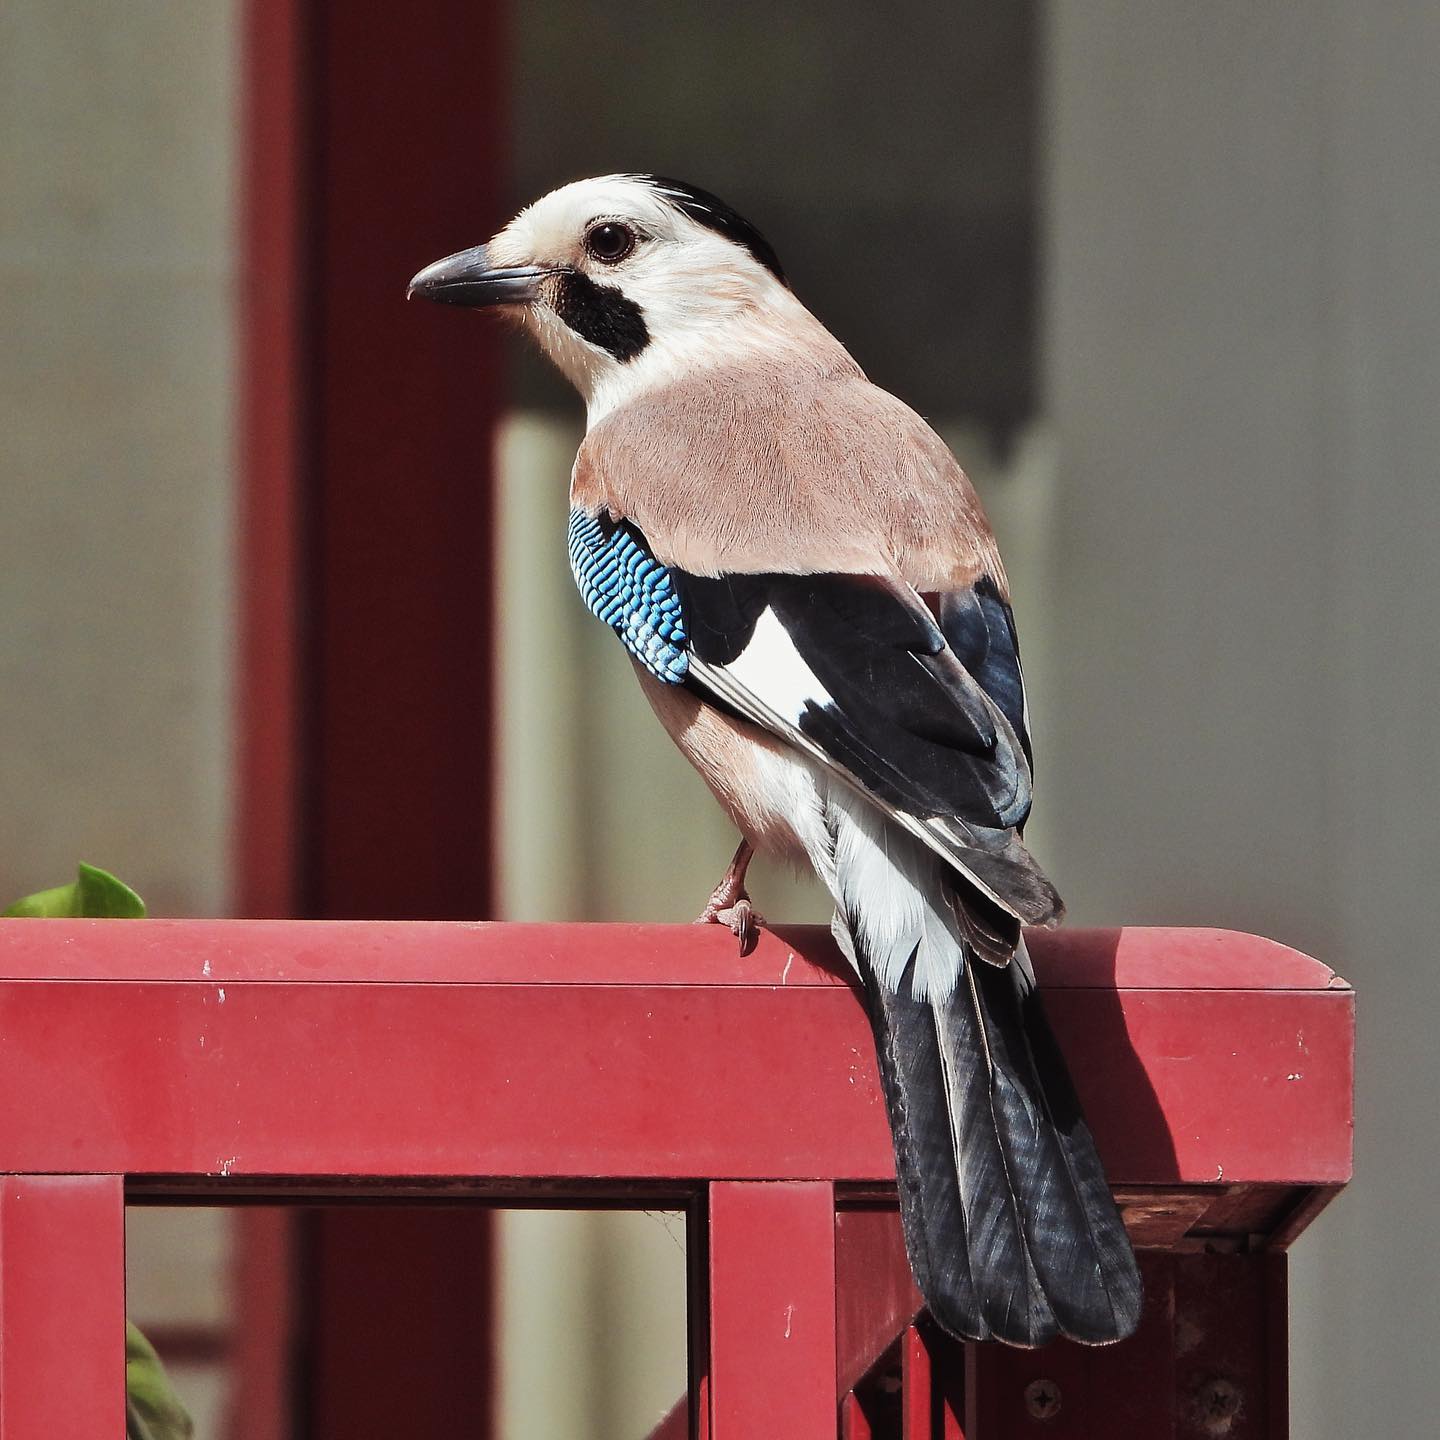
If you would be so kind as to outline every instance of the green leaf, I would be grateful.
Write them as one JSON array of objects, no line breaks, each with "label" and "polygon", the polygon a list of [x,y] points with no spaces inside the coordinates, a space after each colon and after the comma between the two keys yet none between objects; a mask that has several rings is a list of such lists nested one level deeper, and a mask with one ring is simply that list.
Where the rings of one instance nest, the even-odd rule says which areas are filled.
[{"label": "green leaf", "polygon": [[193,1421],[171,1386],[156,1351],[137,1327],[127,1319],[126,1324],[126,1440],[190,1440],[193,1434]]},{"label": "green leaf", "polygon": [[77,880],[70,884],[39,892],[23,898],[3,912],[3,917],[70,918],[143,918],[146,912],[144,903],[136,893],[109,872],[83,863],[79,864]]}]

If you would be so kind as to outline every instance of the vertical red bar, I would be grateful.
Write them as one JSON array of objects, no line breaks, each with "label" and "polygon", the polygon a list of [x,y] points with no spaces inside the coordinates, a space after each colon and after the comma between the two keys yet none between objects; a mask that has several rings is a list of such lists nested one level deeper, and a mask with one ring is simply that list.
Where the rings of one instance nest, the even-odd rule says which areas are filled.
[{"label": "vertical red bar", "polygon": [[841,1421],[840,1432],[841,1440],[873,1440],[873,1429],[858,1397],[853,1391],[846,1393],[841,1406]]},{"label": "vertical red bar", "polygon": [[[490,892],[490,454],[500,402],[498,328],[463,314],[404,304],[408,276],[438,255],[485,238],[503,216],[508,59],[502,5],[423,0],[401,7],[360,7],[333,0],[245,0],[240,235],[242,257],[239,554],[240,625],[236,781],[237,907],[243,914],[475,918],[487,912]],[[268,1400],[258,1423],[270,1424],[285,1359],[265,1309],[282,1302],[280,1276],[252,1263],[241,1280],[240,1305],[257,1327],[239,1358],[243,1389]],[[413,1269],[391,1249],[385,1221],[344,1221],[336,1243],[371,1222],[378,1243],[349,1250],[357,1292]],[[319,1330],[356,1332],[318,1355],[362,1354],[369,1337],[363,1308],[309,1316]],[[437,1363],[421,1388],[470,1406],[474,1379],[444,1372]],[[345,1376],[305,1374],[297,1389],[346,1396]],[[486,1316],[466,1311],[472,1341],[489,1346]],[[484,1218],[476,1214],[466,1240],[483,1246]],[[429,1259],[431,1243],[417,1232],[417,1256]],[[261,1244],[252,1262],[276,1252]]]},{"label": "vertical red bar", "polygon": [[[423,263],[486,238],[504,217],[509,60],[504,5],[422,0],[403,6],[358,6],[337,0],[244,0],[239,561],[240,613],[236,783],[237,909],[247,914],[478,919],[490,905],[491,448],[501,403],[499,327],[471,315],[405,303],[406,281]],[[312,1217],[312,1237],[335,1225],[321,1258],[344,1252],[347,1276],[311,1276],[334,1306],[301,1309],[303,1362],[294,1388],[315,1436],[345,1420],[347,1440],[359,1440],[397,1395],[384,1366],[367,1365],[377,1317],[348,1297],[393,1290],[408,1276],[417,1321],[403,1338],[412,1385],[431,1413],[464,1414],[464,1435],[488,1434],[489,1321],[482,1302],[423,1307],[447,1224],[429,1213],[411,1219],[404,1237],[374,1211],[351,1218]],[[260,1423],[270,1424],[286,1357],[266,1310],[284,1302],[280,1274],[252,1263],[241,1282],[240,1305],[258,1329],[239,1357],[244,1390],[267,1399]],[[463,1374],[447,1367],[448,1326],[459,1312],[473,1356]],[[485,1216],[472,1212],[458,1266],[488,1255]],[[352,1397],[384,1391],[364,1415]],[[277,1253],[262,1244],[251,1261]]]},{"label": "vertical red bar", "polygon": [[[232,792],[234,808],[234,914],[250,917],[292,917],[300,912],[300,745],[305,697],[300,683],[300,617],[302,609],[301,511],[311,409],[304,273],[307,251],[306,177],[312,139],[306,111],[308,55],[303,0],[247,0],[242,4],[238,221],[239,261],[236,530],[237,638]],[[232,1222],[237,1255],[228,1435],[255,1440],[284,1440],[290,1425],[290,1270],[293,1215],[278,1209],[237,1213]]]},{"label": "vertical red bar", "polygon": [[902,1423],[901,1428],[902,1440],[934,1440],[932,1434],[933,1394],[931,1356],[923,1336],[914,1324],[906,1328],[901,1340],[902,1391],[901,1396]]},{"label": "vertical red bar", "polygon": [[122,1179],[117,1176],[9,1176],[0,1177],[0,1440],[119,1440],[125,1431],[124,1310],[124,1207]]},{"label": "vertical red bar", "polygon": [[783,1437],[787,1440],[833,1440],[837,1432],[835,1303],[834,1192],[829,1182],[771,1183],[716,1182],[710,1186],[710,1387],[712,1440],[756,1440],[760,1437]]},{"label": "vertical red bar", "polygon": [[687,1433],[690,1440],[710,1440],[710,1295],[709,1272],[709,1201],[708,1192],[691,1197],[686,1210],[686,1238],[688,1349]]},{"label": "vertical red bar", "polygon": [[501,328],[494,318],[448,307],[406,303],[407,281],[425,263],[488,238],[506,217],[508,61],[504,5],[443,0],[376,6],[324,0],[313,6],[316,149],[309,289],[315,406],[309,517],[311,575],[307,672],[313,692],[308,739],[308,908],[319,917],[480,919],[490,907],[491,784],[494,765],[491,690],[494,627],[492,449],[504,400]]},{"label": "vertical red bar", "polygon": [[308,1302],[312,1309],[307,1435],[313,1440],[388,1440],[408,1436],[443,1437],[447,1440],[487,1440],[493,1433],[494,1363],[490,1325],[493,1287],[489,1214],[481,1207],[429,1208],[388,1206],[309,1212]]},{"label": "vertical red bar", "polygon": [[237,532],[236,558],[238,615],[234,800],[236,872],[234,906],[240,915],[286,917],[297,914],[298,758],[301,698],[298,685],[299,513],[308,400],[304,323],[307,307],[301,278],[306,243],[301,184],[308,143],[303,105],[305,52],[300,0],[247,0],[243,10],[239,219],[240,242]]},{"label": "vertical red bar", "polygon": [[504,217],[508,56],[503,5],[424,0],[402,7],[358,7],[333,0],[245,0],[240,216],[241,262],[238,531],[239,648],[236,719],[236,909],[245,914],[474,919],[488,909],[490,890],[491,451],[503,393],[499,326],[450,310],[404,303],[408,276],[436,256],[486,238]]},{"label": "vertical red bar", "polygon": [[837,1354],[839,1386],[847,1389],[859,1383],[879,1356],[921,1311],[923,1303],[912,1278],[897,1210],[893,1208],[843,1209],[836,1218]]},{"label": "vertical red bar", "polygon": [[966,1345],[932,1328],[929,1335],[934,1385],[938,1408],[937,1440],[966,1440],[967,1433],[973,1437],[974,1432],[966,1429],[965,1377],[967,1368]]},{"label": "vertical red bar", "polygon": [[920,1323],[909,1327],[901,1337],[901,1415],[903,1440],[965,1440],[965,1393],[966,1347],[943,1332],[927,1317]]},{"label": "vertical red bar", "polygon": [[1263,1256],[1266,1339],[1266,1368],[1265,1383],[1267,1396],[1269,1425],[1267,1440],[1288,1440],[1290,1424],[1288,1348],[1289,1342],[1288,1303],[1288,1254],[1284,1251],[1274,1251]]},{"label": "vertical red bar", "polygon": [[292,1278],[294,1250],[295,1211],[268,1206],[238,1209],[231,1220],[235,1260],[232,1269],[232,1290],[235,1298],[231,1329],[231,1382],[225,1434],[245,1440],[288,1440],[291,1430],[289,1413],[292,1387],[293,1323]]}]

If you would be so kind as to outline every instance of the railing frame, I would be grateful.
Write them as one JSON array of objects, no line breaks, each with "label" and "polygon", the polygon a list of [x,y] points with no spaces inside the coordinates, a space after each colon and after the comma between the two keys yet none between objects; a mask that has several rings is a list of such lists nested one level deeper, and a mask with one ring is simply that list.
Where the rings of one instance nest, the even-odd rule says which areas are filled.
[{"label": "railing frame", "polygon": [[743,959],[725,931],[684,927],[348,922],[0,921],[0,1440],[113,1440],[123,1427],[123,1210],[128,1203],[393,1199],[413,1202],[673,1205],[687,1210],[692,1304],[690,1397],[660,1433],[732,1440],[886,1436],[989,1440],[1021,1434],[1137,1436],[1286,1434],[1284,1248],[1350,1175],[1354,996],[1324,966],[1268,941],[1216,931],[1080,931],[1034,937],[1032,948],[1051,1016],[1145,1263],[1147,1314],[1137,1339],[1104,1351],[955,1346],[921,1318],[897,1231],[889,1141],[865,1017],[827,935],[811,928],[769,934]]}]

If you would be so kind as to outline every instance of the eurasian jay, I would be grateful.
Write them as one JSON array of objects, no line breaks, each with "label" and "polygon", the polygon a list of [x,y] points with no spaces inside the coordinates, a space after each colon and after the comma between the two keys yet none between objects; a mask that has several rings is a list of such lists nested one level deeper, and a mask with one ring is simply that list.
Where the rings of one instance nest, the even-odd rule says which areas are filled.
[{"label": "eurasian jay", "polygon": [[702,917],[730,924],[745,944],[754,921],[743,879],[752,846],[812,866],[835,902],[834,935],[861,978],[894,1137],[903,1228],[916,1281],[935,1319],[957,1336],[1039,1346],[1060,1333],[1091,1344],[1123,1339],[1138,1323],[1142,1294],[1134,1256],[1037,996],[1020,926],[1056,924],[1063,904],[1020,839],[1031,801],[1031,753],[1024,685],[1004,566],[972,485],[935,432],[904,403],[878,388],[790,289],[775,252],[754,227],[710,193],[654,175],[618,175],[567,184],[526,208],[489,243],[442,259],[414,276],[409,293],[449,304],[503,307],[520,320],[586,400],[588,425],[570,483],[569,556],[584,602],[617,633],[661,722],[745,837]]}]

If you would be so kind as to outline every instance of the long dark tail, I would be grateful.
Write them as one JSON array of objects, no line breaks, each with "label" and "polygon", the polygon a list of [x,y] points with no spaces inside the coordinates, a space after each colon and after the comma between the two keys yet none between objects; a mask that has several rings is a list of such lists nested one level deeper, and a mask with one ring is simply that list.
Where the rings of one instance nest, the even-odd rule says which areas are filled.
[{"label": "long dark tail", "polygon": [[[976,962],[944,900],[928,896],[919,934],[897,925],[890,943],[885,926],[842,911],[837,917],[863,974],[895,1144],[902,1222],[915,1279],[935,1320],[958,1337],[1037,1347],[1062,1334],[1089,1344],[1125,1339],[1137,1326],[1143,1297],[1138,1268],[1062,1058],[1041,1009],[1022,945],[1008,966]],[[935,993],[934,981],[947,971],[959,979],[943,999],[915,998],[917,966],[922,993]]]}]

